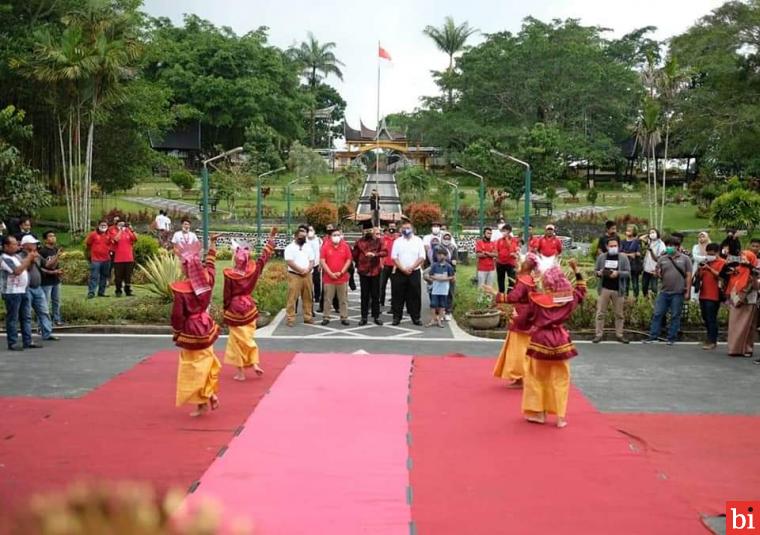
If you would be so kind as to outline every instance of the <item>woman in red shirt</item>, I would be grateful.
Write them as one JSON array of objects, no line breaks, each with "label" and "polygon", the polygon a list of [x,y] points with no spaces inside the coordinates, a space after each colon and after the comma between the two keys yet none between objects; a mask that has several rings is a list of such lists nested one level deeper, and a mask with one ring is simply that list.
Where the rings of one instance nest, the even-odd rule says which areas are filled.
[{"label": "woman in red shirt", "polygon": [[131,281],[134,265],[134,256],[133,247],[137,237],[131,226],[120,220],[116,226],[115,232],[112,233],[112,240],[114,255],[115,293],[116,297],[122,297],[122,285],[126,296],[132,296]]},{"label": "woman in red shirt", "polygon": [[720,257],[720,245],[716,243],[709,243],[706,248],[706,257],[698,266],[699,282],[700,280],[699,297],[700,310],[707,332],[707,337],[702,349],[711,350],[716,348],[718,332],[718,314],[721,302],[720,275],[727,261]]}]

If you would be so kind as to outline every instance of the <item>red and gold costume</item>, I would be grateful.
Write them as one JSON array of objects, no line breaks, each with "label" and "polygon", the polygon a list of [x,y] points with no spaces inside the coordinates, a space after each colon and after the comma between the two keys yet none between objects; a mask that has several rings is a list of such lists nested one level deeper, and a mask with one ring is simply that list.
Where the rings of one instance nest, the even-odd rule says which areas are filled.
[{"label": "red and gold costume", "polygon": [[[549,269],[544,277],[544,285],[552,289],[544,292],[530,292],[528,317],[531,328],[531,339],[527,349],[528,360],[523,383],[523,393],[522,408],[525,415],[531,417],[548,413],[564,418],[566,413],[570,382],[570,372],[569,359],[578,355],[564,323],[584,298],[586,293],[586,284],[578,274],[575,288],[571,286],[558,267]],[[554,280],[551,286],[547,286],[547,278],[551,275]]]},{"label": "red and gold costume", "polygon": [[515,382],[521,380],[524,376],[524,371],[527,364],[527,350],[531,337],[531,329],[529,296],[535,289],[535,282],[532,276],[528,274],[522,274],[517,277],[517,281],[513,289],[507,294],[498,293],[496,297],[496,303],[508,303],[514,305],[514,313],[511,317],[506,338],[493,371],[493,376]]},{"label": "red and gold costume", "polygon": [[[218,379],[221,366],[213,350],[213,345],[220,335],[220,329],[207,310],[212,300],[215,277],[215,261],[216,251],[212,249],[207,254],[205,266],[201,265],[196,253],[195,257],[182,255],[183,267],[188,275],[188,279],[175,282],[170,285],[174,300],[171,316],[173,339],[176,345],[181,348],[177,381],[176,402],[177,406],[187,403],[201,405],[207,404],[218,390]],[[187,267],[192,262],[192,268]]]},{"label": "red and gold costume", "polygon": [[235,256],[235,268],[228,268],[224,270],[224,292],[223,296],[224,312],[224,320],[229,328],[229,338],[225,353],[224,362],[240,368],[249,367],[259,364],[259,352],[258,347],[254,339],[256,330],[256,321],[259,316],[259,311],[256,302],[251,295],[254,290],[266,264],[273,254],[275,246],[274,240],[270,240],[264,247],[261,254],[255,263],[248,262],[251,250],[247,247],[238,247]]}]

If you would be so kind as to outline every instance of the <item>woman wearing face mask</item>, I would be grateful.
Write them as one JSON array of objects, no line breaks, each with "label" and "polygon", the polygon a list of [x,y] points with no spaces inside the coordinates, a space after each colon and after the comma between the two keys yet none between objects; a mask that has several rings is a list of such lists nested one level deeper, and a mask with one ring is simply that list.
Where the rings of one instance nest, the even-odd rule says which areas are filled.
[{"label": "woman wearing face mask", "polygon": [[232,268],[227,268],[223,271],[224,279],[224,291],[223,295],[224,319],[230,331],[223,361],[238,368],[232,379],[242,381],[246,379],[245,368],[252,367],[257,375],[263,375],[263,371],[259,365],[259,350],[255,341],[256,323],[259,313],[256,301],[252,298],[252,294],[268,260],[274,252],[276,229],[272,228],[269,239],[255,263],[250,262],[251,248],[248,244],[233,243],[234,255]]},{"label": "woman wearing face mask", "polygon": [[[698,234],[697,243],[692,248],[691,254],[692,258],[694,276],[696,275],[700,265],[706,258],[708,256],[706,248],[711,241],[707,232],[703,231]],[[697,301],[699,298],[698,292],[694,291],[692,296],[692,300]]]},{"label": "woman wearing face mask", "polygon": [[726,291],[729,307],[728,334],[727,338],[728,354],[733,357],[752,357],[757,325],[758,281],[757,276],[753,268],[757,261],[757,257],[751,251],[747,250],[738,255],[742,259],[737,263],[728,261],[724,269],[724,274],[728,276]]},{"label": "woman wearing face mask", "polygon": [[88,299],[95,297],[96,288],[98,297],[105,297],[105,293],[110,271],[112,240],[108,232],[108,225],[106,221],[101,221],[96,230],[91,232],[87,237],[85,241],[85,247],[89,250],[90,262],[90,274],[88,286]]},{"label": "woman wearing face mask", "polygon": [[665,252],[665,244],[660,238],[660,233],[656,228],[651,228],[647,236],[647,243],[644,255],[642,282],[642,294],[647,298],[651,289],[653,297],[657,295],[657,261]]},{"label": "woman wearing face mask", "polygon": [[[453,239],[452,235],[448,232],[444,232],[442,241],[441,242],[441,246],[448,250],[449,263],[452,265],[455,275],[456,273],[458,258],[458,249]],[[450,280],[449,287],[448,303],[443,320],[451,322],[452,316],[454,296],[456,291],[456,277]]]}]

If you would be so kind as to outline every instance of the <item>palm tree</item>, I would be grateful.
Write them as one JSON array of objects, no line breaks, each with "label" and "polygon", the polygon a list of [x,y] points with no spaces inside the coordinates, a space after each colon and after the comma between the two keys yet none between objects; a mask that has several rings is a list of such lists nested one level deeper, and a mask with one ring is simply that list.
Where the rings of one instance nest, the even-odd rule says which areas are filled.
[{"label": "palm tree", "polygon": [[300,66],[314,97],[311,112],[311,147],[315,148],[316,138],[316,120],[315,116],[316,100],[316,89],[320,80],[332,74],[342,81],[343,75],[340,66],[345,66],[335,55],[333,50],[336,46],[335,42],[320,43],[310,31],[307,41],[301,43],[299,47],[294,47],[289,50],[290,57]]},{"label": "palm tree", "polygon": [[467,21],[457,26],[451,16],[447,16],[444,21],[443,25],[439,28],[428,25],[423,31],[424,34],[431,38],[439,49],[447,54],[449,58],[449,65],[447,70],[448,100],[448,104],[451,105],[453,100],[453,90],[451,86],[451,76],[453,72],[454,64],[454,55],[466,48],[466,42],[470,36],[479,31],[470,27]]},{"label": "palm tree", "polygon": [[656,148],[661,140],[661,135],[659,127],[661,109],[657,100],[650,96],[645,96],[642,107],[642,110],[637,127],[636,136],[636,144],[640,146],[647,162],[647,187],[649,206],[650,224],[656,227],[658,220],[657,193],[657,179],[654,168],[656,161]]},{"label": "palm tree", "polygon": [[50,87],[54,107],[57,112],[58,133],[65,193],[71,231],[77,236],[89,229],[91,210],[92,170],[95,122],[97,114],[118,99],[123,81],[132,74],[130,66],[134,64],[140,49],[137,33],[137,21],[135,13],[115,9],[108,0],[90,0],[79,10],[72,11],[63,18],[64,30],[58,37],[50,33],[39,34],[38,44],[30,61],[16,63],[30,77]]},{"label": "palm tree", "polygon": [[670,56],[661,70],[657,79],[657,83],[663,108],[665,134],[662,179],[662,191],[661,208],[659,228],[662,228],[664,220],[664,214],[667,161],[668,159],[669,137],[671,125],[671,121],[674,115],[675,99],[678,93],[683,87],[688,78],[687,72],[679,67],[676,57]]}]

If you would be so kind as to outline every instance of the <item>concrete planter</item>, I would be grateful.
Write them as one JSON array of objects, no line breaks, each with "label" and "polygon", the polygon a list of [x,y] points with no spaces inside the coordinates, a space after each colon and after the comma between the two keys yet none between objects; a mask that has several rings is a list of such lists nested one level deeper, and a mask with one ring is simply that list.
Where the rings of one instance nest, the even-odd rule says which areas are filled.
[{"label": "concrete planter", "polygon": [[497,310],[489,309],[491,310],[477,311],[471,311],[466,313],[465,316],[470,327],[477,330],[485,330],[497,328],[500,322],[501,312]]}]

